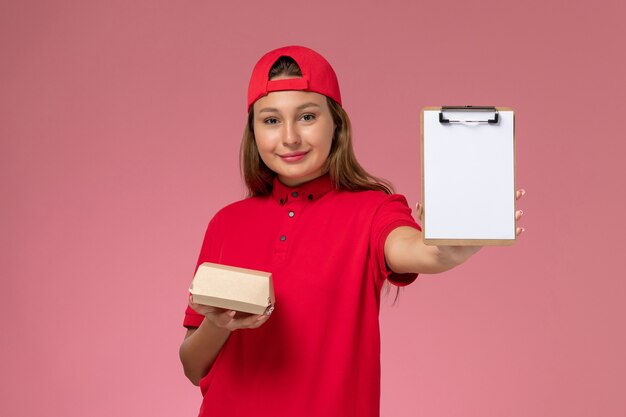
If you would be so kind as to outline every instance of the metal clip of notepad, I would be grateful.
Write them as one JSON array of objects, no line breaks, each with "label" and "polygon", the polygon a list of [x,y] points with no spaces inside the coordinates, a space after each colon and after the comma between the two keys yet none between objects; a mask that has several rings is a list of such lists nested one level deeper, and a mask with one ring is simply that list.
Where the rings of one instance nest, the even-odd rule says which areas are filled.
[{"label": "metal clip of notepad", "polygon": [[[499,120],[499,116],[497,108],[494,106],[442,106],[439,115],[439,122],[443,124],[451,124],[455,123],[464,124],[498,124]],[[444,112],[478,112],[476,113],[485,112],[493,112],[494,114],[493,118],[479,118],[467,120],[454,120],[444,117]]]}]

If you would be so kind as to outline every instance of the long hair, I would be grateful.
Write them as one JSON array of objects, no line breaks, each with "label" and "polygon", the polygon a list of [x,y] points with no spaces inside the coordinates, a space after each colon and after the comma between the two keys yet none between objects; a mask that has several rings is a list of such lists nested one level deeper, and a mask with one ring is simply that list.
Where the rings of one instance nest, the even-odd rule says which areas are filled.
[{"label": "long hair", "polygon": [[[339,190],[354,191],[377,190],[390,195],[394,192],[392,185],[387,181],[369,174],[357,161],[352,144],[352,132],[350,120],[344,109],[332,99],[327,97],[328,106],[336,126],[330,151],[326,163],[326,170],[329,174],[334,187]],[[272,193],[273,181],[276,175],[261,159],[255,140],[253,125],[253,108],[251,108],[248,115],[248,119],[244,129],[240,152],[241,159],[240,161],[242,174],[247,188],[249,196],[264,196]],[[301,71],[297,63],[290,57],[280,57],[271,68],[268,76],[270,80],[279,76],[302,77]],[[398,301],[401,287],[397,287],[393,303],[395,305]],[[391,285],[387,280],[383,290],[387,295]]]},{"label": "long hair", "polygon": [[[354,153],[352,143],[352,132],[349,117],[343,108],[332,99],[327,97],[328,106],[336,126],[333,136],[331,148],[326,163],[325,171],[329,173],[332,182],[335,188],[339,190],[354,191],[375,190],[390,194],[394,193],[392,185],[387,181],[369,174],[358,162]],[[240,150],[242,175],[250,196],[262,196],[271,194],[274,179],[276,175],[261,159],[255,140],[253,125],[253,110],[251,107],[244,131]],[[280,57],[271,69],[268,78],[271,79],[279,76],[302,77],[301,71],[296,62],[290,57]]]}]

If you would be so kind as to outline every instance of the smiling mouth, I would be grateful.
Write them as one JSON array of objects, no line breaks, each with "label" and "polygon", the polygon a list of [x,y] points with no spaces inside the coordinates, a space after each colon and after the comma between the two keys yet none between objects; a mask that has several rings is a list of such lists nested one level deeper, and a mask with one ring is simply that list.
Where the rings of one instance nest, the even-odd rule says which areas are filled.
[{"label": "smiling mouth", "polygon": [[297,152],[281,155],[279,155],[282,160],[288,162],[295,162],[299,161],[305,157],[308,153],[308,151],[304,152]]}]

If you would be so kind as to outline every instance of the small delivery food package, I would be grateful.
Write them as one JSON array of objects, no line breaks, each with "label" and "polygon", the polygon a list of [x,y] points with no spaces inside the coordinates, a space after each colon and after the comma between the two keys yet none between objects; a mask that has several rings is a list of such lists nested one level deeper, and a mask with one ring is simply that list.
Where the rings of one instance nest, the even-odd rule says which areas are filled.
[{"label": "small delivery food package", "polygon": [[189,290],[194,303],[254,314],[264,314],[269,315],[273,311],[275,300],[271,273],[206,262],[198,267]]}]

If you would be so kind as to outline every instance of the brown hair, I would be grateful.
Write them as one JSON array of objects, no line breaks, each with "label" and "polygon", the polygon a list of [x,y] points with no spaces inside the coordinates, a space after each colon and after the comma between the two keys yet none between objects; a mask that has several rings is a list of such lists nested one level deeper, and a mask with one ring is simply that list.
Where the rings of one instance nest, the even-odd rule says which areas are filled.
[{"label": "brown hair", "polygon": [[[326,169],[336,189],[352,191],[377,190],[389,194],[393,194],[393,187],[388,181],[371,175],[358,163],[352,147],[352,133],[350,120],[344,109],[332,99],[327,97],[328,106],[336,126],[330,152],[326,162]],[[244,130],[240,152],[241,156],[241,169],[248,191],[248,196],[262,196],[271,194],[275,173],[267,167],[260,157],[256,144],[253,126],[253,108],[251,108],[248,115],[248,119]],[[279,58],[269,71],[268,80],[279,76],[298,77],[303,77],[298,65],[292,58],[284,56]],[[393,304],[398,302],[401,287],[396,287],[396,292]],[[386,280],[384,292],[388,294],[391,284]]]},{"label": "brown hair", "polygon": [[[392,185],[385,180],[375,177],[363,169],[357,160],[352,147],[352,136],[350,120],[344,109],[332,99],[327,97],[328,106],[336,126],[329,155],[326,161],[326,169],[336,189],[351,191],[377,190],[389,194],[393,193]],[[244,130],[240,152],[242,174],[250,196],[256,196],[269,195],[272,190],[273,180],[276,174],[267,167],[260,157],[255,141],[253,125],[253,108],[251,108],[248,115],[248,120]],[[302,73],[297,63],[291,57],[280,57],[272,67],[268,75],[268,80],[278,76],[301,77]]]}]

